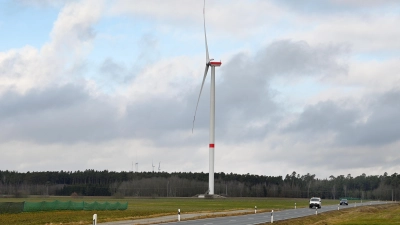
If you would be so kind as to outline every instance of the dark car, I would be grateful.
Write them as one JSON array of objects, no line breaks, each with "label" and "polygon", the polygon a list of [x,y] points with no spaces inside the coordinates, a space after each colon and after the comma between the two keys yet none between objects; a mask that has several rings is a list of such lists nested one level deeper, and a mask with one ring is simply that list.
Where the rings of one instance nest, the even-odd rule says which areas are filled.
[{"label": "dark car", "polygon": [[348,200],[346,199],[341,199],[340,201],[340,205],[348,205]]}]

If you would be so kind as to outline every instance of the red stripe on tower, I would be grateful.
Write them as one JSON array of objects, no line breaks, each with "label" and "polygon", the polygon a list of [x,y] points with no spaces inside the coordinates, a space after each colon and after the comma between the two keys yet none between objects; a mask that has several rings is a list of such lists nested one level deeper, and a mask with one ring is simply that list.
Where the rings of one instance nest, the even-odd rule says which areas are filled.
[{"label": "red stripe on tower", "polygon": [[210,149],[211,148],[214,148],[214,144],[209,144]]}]

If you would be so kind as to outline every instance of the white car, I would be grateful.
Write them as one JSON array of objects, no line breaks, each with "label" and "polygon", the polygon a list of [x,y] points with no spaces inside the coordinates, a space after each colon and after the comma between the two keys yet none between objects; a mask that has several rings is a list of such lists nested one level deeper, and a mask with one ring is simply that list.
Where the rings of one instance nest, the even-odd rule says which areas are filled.
[{"label": "white car", "polygon": [[321,208],[322,205],[321,198],[317,197],[312,197],[309,202],[309,208],[311,208],[316,207]]}]

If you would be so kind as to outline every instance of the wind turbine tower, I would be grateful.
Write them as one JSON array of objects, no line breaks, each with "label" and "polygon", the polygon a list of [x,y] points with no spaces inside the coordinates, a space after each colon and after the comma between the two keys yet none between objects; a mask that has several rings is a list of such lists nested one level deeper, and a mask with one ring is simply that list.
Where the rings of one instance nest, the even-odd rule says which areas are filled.
[{"label": "wind turbine tower", "polygon": [[161,162],[159,162],[158,172],[160,173],[161,170],[160,165]]},{"label": "wind turbine tower", "polygon": [[214,159],[215,151],[214,153],[215,147],[215,67],[221,66],[222,62],[213,62],[214,59],[210,59],[209,56],[207,41],[206,33],[205,18],[205,0],[204,1],[203,13],[204,25],[205,44],[206,52],[206,63],[205,70],[201,87],[196,107],[193,123],[192,131],[193,133],[194,124],[197,110],[202,90],[208,71],[209,67],[211,67],[211,71],[210,94],[210,120],[209,141],[209,187],[208,194],[214,195]]}]

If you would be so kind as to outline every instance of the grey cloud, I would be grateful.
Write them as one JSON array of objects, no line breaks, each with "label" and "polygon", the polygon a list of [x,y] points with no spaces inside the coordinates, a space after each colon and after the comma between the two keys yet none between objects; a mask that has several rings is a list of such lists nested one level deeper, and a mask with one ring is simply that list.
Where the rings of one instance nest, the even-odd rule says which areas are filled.
[{"label": "grey cloud", "polygon": [[[298,120],[286,127],[282,132],[293,132],[301,134],[305,137],[308,136],[327,134],[332,131],[336,136],[333,145],[340,146],[383,146],[400,140],[400,123],[398,117],[400,110],[400,104],[397,102],[400,97],[400,91],[393,90],[376,96],[371,96],[365,100],[366,104],[365,109],[355,105],[351,108],[339,102],[327,101],[329,102],[321,102],[311,106],[306,107],[303,112],[299,115]],[[366,121],[361,120],[363,117],[367,117]]]},{"label": "grey cloud", "polygon": [[281,40],[283,41],[276,41],[258,53],[254,60],[258,64],[253,68],[258,68],[257,73],[269,73],[272,75],[282,76],[287,75],[295,76],[306,75],[341,75],[347,73],[347,65],[345,61],[343,62],[349,52],[348,46],[340,44],[334,45],[322,45],[315,47],[310,46],[307,42],[299,41]]},{"label": "grey cloud", "polygon": [[360,145],[373,145],[373,146],[389,144],[400,140],[400,121],[398,118],[400,110],[400,105],[399,101],[400,97],[400,90],[392,90],[381,95],[375,97],[368,106],[368,111],[371,113],[365,122],[355,123],[350,129],[339,134],[339,141],[345,144]]},{"label": "grey cloud", "polygon": [[357,119],[360,115],[357,109],[347,109],[343,107],[337,103],[332,101],[328,101],[324,102],[320,102],[314,105],[309,106],[308,105],[300,115],[297,121],[293,123],[288,127],[283,130],[289,132],[300,132],[306,135],[310,135],[310,133],[314,133],[334,131],[335,132],[343,130],[349,129],[351,126]]},{"label": "grey cloud", "polygon": [[[281,104],[277,103],[274,99],[277,94],[270,85],[270,80],[275,77],[287,77],[320,76],[344,74],[347,70],[347,65],[339,62],[347,52],[346,46],[335,45],[312,47],[305,42],[297,42],[286,40],[275,42],[263,49],[253,56],[240,53],[234,56],[231,61],[223,65],[220,72],[223,81],[217,84],[217,118],[221,126],[222,123],[222,133],[231,136],[235,134],[242,138],[263,138],[269,131],[274,130],[276,125],[283,115],[283,109]],[[249,127],[250,124],[257,124],[259,125]],[[239,140],[234,138],[230,140]]]},{"label": "grey cloud", "polygon": [[12,78],[19,78],[23,76],[25,74],[23,74],[15,68],[23,67],[27,64],[28,64],[27,60],[22,57],[20,53],[15,53],[10,57],[6,58],[0,62],[0,77],[2,76]]},{"label": "grey cloud", "polygon": [[118,83],[116,84],[124,83],[130,79],[130,73],[127,68],[123,64],[115,62],[112,58],[108,58],[104,60],[100,66],[99,71],[99,72],[103,75],[99,77],[105,78],[106,83]]},{"label": "grey cloud", "polygon": [[81,86],[66,85],[68,86],[54,87],[44,90],[35,90],[31,91],[25,95],[21,95],[10,92],[2,96],[0,100],[0,124],[2,128],[0,132],[0,139],[9,141],[12,140],[27,140],[46,143],[65,142],[76,142],[83,141],[100,140],[111,136],[115,137],[119,134],[114,132],[117,116],[116,111],[109,105],[105,107],[107,101],[90,97]]},{"label": "grey cloud", "polygon": [[72,33],[76,34],[79,40],[84,41],[90,40],[95,38],[96,34],[95,30],[91,27],[84,23],[77,23],[79,24],[74,24],[72,28]]},{"label": "grey cloud", "polygon": [[[135,101],[127,105],[125,115],[119,115],[118,100],[105,96],[96,97],[91,95],[81,86],[70,85],[57,87],[49,87],[43,90],[35,90],[23,95],[10,92],[3,96],[1,100],[0,122],[3,128],[0,134],[1,140],[26,139],[41,142],[57,142],[104,141],[120,137],[151,139],[154,144],[171,146],[179,144],[196,145],[208,135],[209,117],[209,84],[207,80],[200,103],[195,126],[195,136],[182,138],[179,133],[187,133],[191,131],[193,116],[201,81],[197,85],[177,98],[163,96],[149,97],[140,102]],[[262,139],[270,132],[274,130],[285,112],[275,100],[276,93],[270,85],[270,80],[275,76],[282,76],[293,75],[300,76],[309,75],[310,71],[317,72],[327,70],[335,70],[335,60],[324,63],[315,63],[315,55],[322,54],[328,59],[340,58],[340,51],[329,51],[325,49],[313,48],[302,42],[280,41],[272,44],[253,56],[240,53],[235,56],[221,68],[217,68],[218,81],[216,87],[216,131],[222,142],[236,142]],[[100,67],[100,72],[111,79],[130,72],[123,66],[110,59],[106,59]]]},{"label": "grey cloud", "polygon": [[18,116],[23,115],[32,115],[42,111],[45,111],[55,109],[61,110],[70,105],[74,104],[88,100],[88,96],[83,93],[83,90],[72,85],[68,85],[60,87],[51,87],[45,90],[38,90],[36,89],[28,91],[26,94],[22,95],[11,91],[4,94],[0,99],[0,114],[1,120],[6,118]]}]

